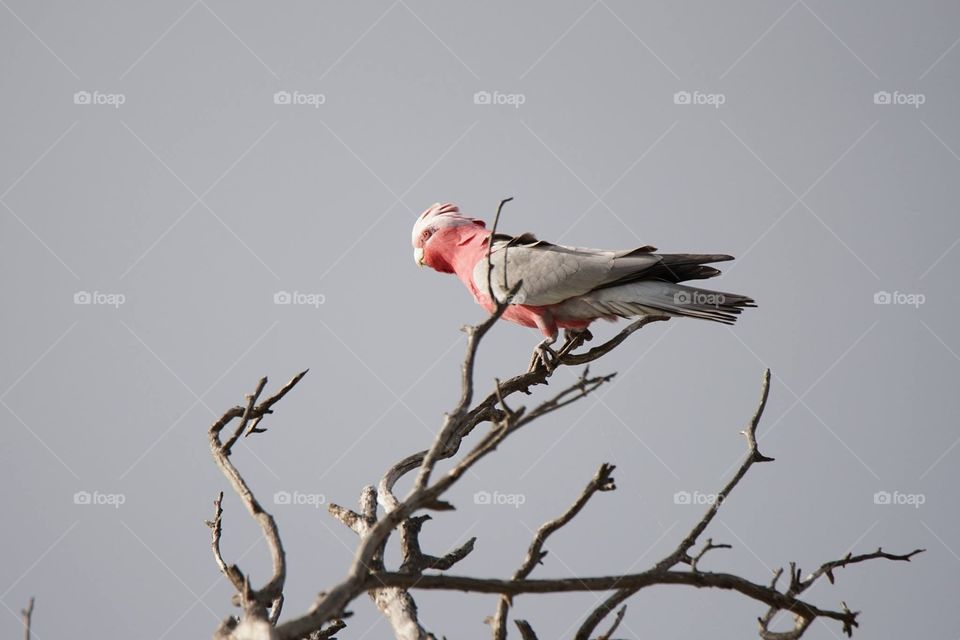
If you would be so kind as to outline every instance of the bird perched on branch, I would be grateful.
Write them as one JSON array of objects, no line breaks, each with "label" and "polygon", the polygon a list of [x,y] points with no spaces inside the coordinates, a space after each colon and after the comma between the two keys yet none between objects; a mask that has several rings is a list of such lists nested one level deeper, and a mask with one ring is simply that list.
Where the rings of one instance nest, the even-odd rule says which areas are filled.
[{"label": "bird perched on branch", "polygon": [[545,338],[536,348],[531,368],[541,365],[550,370],[558,357],[551,346],[556,342],[559,328],[568,330],[568,339],[577,332],[586,332],[589,325],[598,318],[613,320],[648,315],[682,316],[733,324],[743,308],[756,306],[750,297],[678,284],[685,281],[712,278],[721,272],[707,264],[734,259],[725,254],[661,254],[652,246],[617,251],[567,247],[540,240],[528,232],[515,237],[499,233],[493,235],[482,220],[463,216],[456,205],[437,203],[423,212],[415,223],[412,234],[415,261],[420,266],[428,266],[442,273],[456,273],[478,303],[491,313],[496,307],[496,302],[508,303],[502,318],[524,326],[539,329]]}]

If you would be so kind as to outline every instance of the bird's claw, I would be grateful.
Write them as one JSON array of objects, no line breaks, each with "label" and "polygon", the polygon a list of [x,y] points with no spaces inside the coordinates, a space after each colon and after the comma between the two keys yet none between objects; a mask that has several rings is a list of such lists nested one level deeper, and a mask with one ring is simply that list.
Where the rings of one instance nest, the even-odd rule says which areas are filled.
[{"label": "bird's claw", "polygon": [[541,367],[550,375],[554,371],[559,361],[559,354],[547,344],[540,344],[535,349],[532,355],[528,372],[532,373]]}]

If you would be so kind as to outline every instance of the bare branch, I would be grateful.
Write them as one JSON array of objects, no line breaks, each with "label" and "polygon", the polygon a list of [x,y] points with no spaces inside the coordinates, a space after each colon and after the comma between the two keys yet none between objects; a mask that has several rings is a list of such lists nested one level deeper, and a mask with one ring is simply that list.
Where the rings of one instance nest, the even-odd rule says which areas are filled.
[{"label": "bare branch", "polygon": [[[666,571],[681,563],[689,564],[695,572],[697,562],[706,552],[718,546],[712,546],[711,540],[695,559],[688,553],[712,521],[726,497],[730,494],[754,463],[773,460],[759,453],[757,446],[756,430],[765,408],[769,392],[770,370],[765,370],[761,388],[761,397],[758,406],[743,433],[746,435],[748,449],[746,458],[732,478],[717,496],[717,498],[701,519],[673,551],[655,566],[654,571]],[[576,640],[587,640],[602,620],[619,605],[631,597],[639,589],[625,587],[610,596],[590,613],[581,625],[576,635]],[[722,548],[726,545],[718,545]]]},{"label": "bare branch", "polygon": [[538,640],[538,638],[530,624],[525,620],[516,619],[515,623],[521,634],[522,640]]},{"label": "bare branch", "polygon": [[[492,274],[493,270],[492,257],[492,249],[502,210],[505,204],[512,201],[514,197],[509,197],[500,201],[494,219],[490,235],[488,239],[486,256],[487,268],[487,289],[488,293],[495,304],[500,306],[501,302],[497,300],[492,287]],[[506,255],[507,247],[504,248],[503,290],[507,290],[508,288]]]},{"label": "bare branch", "polygon": [[514,575],[514,580],[526,578],[548,553],[541,549],[549,536],[570,522],[585,506],[589,500],[595,493],[615,490],[616,486],[612,474],[616,466],[604,462],[600,467],[574,503],[560,516],[542,525],[538,530],[529,548],[524,562]]},{"label": "bare branch", "polygon": [[593,632],[602,621],[613,611],[620,605],[636,593],[640,589],[634,588],[621,588],[609,596],[589,613],[580,626],[575,636],[575,640],[589,640]]},{"label": "bare branch", "polygon": [[[525,559],[513,576],[513,580],[520,580],[526,578],[543,559],[548,553],[542,549],[546,539],[552,534],[567,524],[580,512],[594,494],[598,492],[613,491],[616,487],[612,474],[615,466],[604,462],[574,503],[560,516],[543,524],[536,533],[528,549]],[[511,600],[503,595],[498,602],[497,609],[492,622],[493,635],[496,640],[503,640],[506,636],[506,619]]]},{"label": "bare branch", "polygon": [[851,616],[850,612],[821,609],[794,596],[730,573],[678,571],[665,571],[652,569],[641,573],[613,576],[546,579],[505,580],[446,575],[411,576],[399,573],[381,573],[369,576],[365,583],[395,586],[408,589],[440,590],[509,595],[605,591],[630,588],[636,591],[655,585],[683,585],[699,588],[709,588],[735,591],[759,602],[809,618],[825,617],[846,623]]},{"label": "bare branch", "polygon": [[342,620],[335,620],[325,629],[313,632],[308,636],[306,640],[325,640],[332,637],[341,630],[346,627],[346,623]]},{"label": "bare branch", "polygon": [[[246,404],[242,407],[235,407],[227,411],[210,428],[208,434],[210,447],[215,461],[251,515],[261,527],[272,558],[273,574],[269,581],[258,591],[249,587],[249,579],[234,565],[228,567],[221,554],[219,544],[222,528],[222,491],[215,505],[215,519],[208,523],[212,530],[214,556],[219,568],[230,580],[250,610],[254,607],[275,609],[282,605],[282,595],[286,574],[286,560],[277,525],[272,515],[265,511],[240,473],[230,460],[231,447],[245,431],[252,420],[257,420],[272,412],[271,407],[288,393],[308,372],[303,370],[273,395],[258,405],[257,402],[267,382],[266,377],[260,380],[254,392],[246,397]],[[240,424],[225,444],[220,442],[220,434],[224,427],[236,418],[240,418]]]},{"label": "bare branch", "polygon": [[633,333],[643,327],[654,322],[668,321],[670,316],[660,315],[647,315],[639,318],[627,326],[608,341],[581,354],[570,354],[560,359],[560,365],[573,366],[589,363],[605,355],[617,347]]},{"label": "bare branch", "polygon": [[432,518],[428,515],[409,517],[401,527],[401,548],[404,559],[399,571],[410,573],[420,573],[426,569],[432,569],[444,571],[449,569],[472,552],[477,539],[473,536],[462,545],[441,557],[436,557],[422,552],[419,541],[419,533],[425,521]]},{"label": "bare branch", "polygon": [[[916,549],[906,554],[890,554],[879,548],[875,552],[857,555],[849,553],[842,559],[827,562],[823,564],[805,578],[801,578],[801,572],[796,568],[795,563],[790,563],[790,583],[785,593],[790,597],[795,597],[803,593],[825,574],[832,585],[835,581],[833,570],[854,564],[876,559],[910,562],[914,556],[925,551],[924,549]],[[765,615],[759,618],[760,636],[765,640],[795,640],[801,637],[814,619],[794,612],[794,628],[788,631],[778,632],[769,629],[777,613],[784,609],[771,605]],[[853,629],[858,626],[857,617],[860,613],[850,611],[846,604],[842,602],[843,630],[847,636],[851,636]],[[776,571],[771,582],[771,588],[775,588],[777,582],[783,572],[782,568]]]},{"label": "bare branch", "polygon": [[338,520],[356,533],[360,533],[367,526],[360,515],[351,510],[334,503],[328,504],[328,512]]},{"label": "bare branch", "polygon": [[765,369],[761,390],[761,397],[757,408],[746,429],[742,432],[747,437],[748,449],[747,456],[735,474],[717,495],[716,499],[701,519],[681,542],[675,551],[658,563],[657,567],[661,569],[668,569],[681,562],[689,564],[692,560],[688,551],[695,545],[699,537],[713,520],[723,503],[754,463],[773,461],[773,459],[761,454],[757,445],[756,430],[766,405],[769,393],[770,376],[770,369]]},{"label": "bare branch", "polygon": [[[773,460],[759,452],[756,432],[769,395],[770,371],[764,373],[760,402],[746,428],[747,456],[708,510],[672,552],[646,571],[624,575],[533,579],[528,577],[545,556],[544,546],[549,536],[572,521],[596,492],[613,490],[612,465],[603,464],[575,502],[561,516],[542,525],[535,535],[519,568],[510,579],[424,574],[427,570],[447,571],[474,549],[475,537],[440,557],[424,552],[419,541],[422,527],[430,517],[420,511],[453,509],[443,495],[473,467],[519,429],[590,394],[611,380],[613,375],[591,375],[587,366],[577,380],[530,409],[508,405],[509,396],[547,383],[555,367],[588,364],[612,351],[634,332],[649,323],[669,319],[661,315],[639,318],[606,342],[582,352],[577,352],[592,336],[587,332],[567,332],[566,340],[551,365],[502,381],[496,378],[493,390],[474,404],[474,369],[480,341],[503,314],[522,283],[516,283],[503,302],[492,296],[492,238],[487,250],[488,283],[495,308],[485,322],[465,328],[468,338],[461,373],[461,395],[429,449],[405,457],[386,470],[377,487],[364,487],[357,511],[331,503],[329,513],[358,534],[359,543],[345,579],[320,595],[308,613],[278,625],[286,566],[275,523],[258,502],[230,460],[231,448],[240,437],[262,432],[259,423],[272,406],[303,377],[301,373],[270,399],[257,404],[267,381],[263,378],[243,406],[233,407],[210,428],[210,441],[215,460],[264,532],[274,559],[274,576],[257,592],[236,566],[228,566],[220,554],[222,493],[215,503],[215,516],[211,522],[213,551],[219,567],[236,587],[246,614],[242,620],[227,621],[222,628],[230,631],[262,620],[270,631],[271,640],[308,640],[331,635],[350,602],[366,591],[392,626],[395,637],[404,640],[427,640],[434,637],[419,624],[412,589],[446,590],[500,595],[493,623],[495,639],[506,638],[506,618],[515,595],[597,591],[612,592],[581,626],[575,638],[587,640],[600,622],[616,610],[616,617],[602,639],[610,639],[625,617],[625,599],[649,586],[670,584],[733,591],[767,606],[767,616],[758,619],[763,640],[791,640],[800,636],[817,617],[839,621],[848,635],[857,624],[856,615],[844,603],[841,609],[823,609],[800,598],[805,590],[825,574],[832,583],[836,569],[873,559],[908,561],[922,549],[901,556],[878,551],[824,563],[806,578],[791,564],[789,585],[783,590],[777,588],[780,571],[767,586],[730,573],[701,571],[699,565],[708,552],[731,545],[714,543],[712,537],[694,551],[722,504],[754,464]],[[491,425],[444,473],[432,478],[437,462],[459,456],[462,442],[483,421]],[[398,571],[388,571],[384,565],[385,546],[396,529],[403,558]],[[782,610],[794,615],[795,630],[779,633],[768,630],[775,615]],[[408,494],[401,501],[394,493],[397,481],[415,470],[419,471]],[[237,417],[241,421],[225,444],[220,442],[220,432]],[[515,621],[523,639],[537,638],[528,622]],[[493,225],[495,232],[501,209],[509,199],[502,201]],[[378,503],[385,509],[380,517]]]},{"label": "bare branch", "polygon": [[222,448],[225,455],[229,456],[233,446],[239,438],[245,431],[252,418],[252,414],[255,404],[267,382],[267,378],[263,377],[259,381],[254,393],[246,395],[247,403],[239,424],[234,433],[227,441]]},{"label": "bare branch", "polygon": [[912,557],[925,551],[925,549],[916,549],[906,554],[892,554],[883,551],[881,546],[875,552],[857,555],[849,553],[842,559],[825,563],[801,581],[795,591],[797,593],[804,591],[822,576],[826,575],[831,584],[835,584],[835,578],[833,574],[833,569],[844,568],[849,565],[876,559],[885,559],[895,561],[911,561]]},{"label": "bare branch", "polygon": [[25,632],[25,640],[31,640],[32,618],[35,602],[35,598],[31,596],[27,607],[21,611],[22,620]]},{"label": "bare branch", "polygon": [[[468,336],[466,356],[461,368],[461,399],[454,411],[446,416],[443,427],[431,447],[423,457],[419,473],[414,486],[415,491],[422,491],[428,483],[434,466],[441,457],[444,446],[462,424],[463,418],[472,400],[474,389],[474,368],[477,350],[481,339],[504,313],[509,304],[497,302],[496,307],[491,315],[480,325],[463,327]],[[509,297],[513,296],[523,283],[519,281],[510,291]]]},{"label": "bare branch", "polygon": [[724,543],[716,544],[714,543],[712,538],[708,538],[706,543],[700,551],[690,559],[690,565],[691,571],[697,571],[697,563],[710,551],[716,549],[732,549],[732,545]]},{"label": "bare branch", "polygon": [[[491,452],[509,435],[530,422],[529,415],[513,424],[497,424],[450,470],[432,484],[420,490],[415,489],[391,511],[387,512],[362,538],[347,578],[324,595],[311,612],[298,618],[279,625],[277,631],[280,640],[297,640],[315,629],[317,625],[340,614],[344,608],[357,594],[377,586],[367,581],[372,577],[367,573],[372,557],[380,550],[392,531],[406,519],[420,509],[436,504],[439,497],[452,486],[476,463]],[[548,410],[540,407],[558,408],[564,405],[571,394],[576,392],[576,397],[584,397],[609,380],[610,376],[600,376],[578,382],[547,401],[530,414],[544,415]],[[416,454],[403,460],[388,471],[389,481],[394,481],[400,477],[399,469],[409,464],[420,455]],[[438,576],[421,576],[402,574],[413,580],[432,578]],[[385,485],[386,476],[381,482],[381,489]],[[378,495],[385,496],[383,490]]]},{"label": "bare branch", "polygon": [[609,640],[621,623],[625,615],[626,609],[626,605],[624,605],[618,610],[613,623],[607,632],[598,637],[597,640]]},{"label": "bare branch", "polygon": [[214,519],[206,522],[207,526],[211,528],[211,545],[215,560],[222,574],[230,580],[238,594],[241,593],[244,587],[245,579],[242,573],[236,565],[228,565],[223,558],[220,547],[220,541],[222,533],[222,501],[225,494],[221,491],[214,502],[215,510]]},{"label": "bare branch", "polygon": [[[281,400],[309,371],[309,368],[299,373],[295,376],[275,394],[262,402],[261,404],[253,408],[250,414],[250,419],[257,419],[272,413],[272,406]],[[232,408],[223,414],[220,419],[211,426],[210,430],[218,433],[232,420],[243,416],[247,406],[241,406],[239,405]]]},{"label": "bare branch", "polygon": [[[391,625],[396,638],[400,640],[425,640],[433,637],[418,621],[416,605],[408,590],[375,583],[367,589],[369,596]],[[362,539],[369,538],[371,530],[377,525],[377,490],[369,485],[362,490],[358,513],[335,504],[329,505],[328,510],[331,514],[354,531]],[[382,543],[365,562],[365,569],[373,575],[383,568],[382,552],[383,548]]]}]

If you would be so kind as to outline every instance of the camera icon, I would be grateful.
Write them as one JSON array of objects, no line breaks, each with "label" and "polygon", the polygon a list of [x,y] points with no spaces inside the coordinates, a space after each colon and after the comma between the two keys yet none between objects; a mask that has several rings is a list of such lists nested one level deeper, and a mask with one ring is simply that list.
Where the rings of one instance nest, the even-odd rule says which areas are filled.
[{"label": "camera icon", "polygon": [[892,103],[892,97],[890,92],[884,91],[879,91],[874,94],[873,98],[874,104],[881,105],[887,105]]},{"label": "camera icon", "polygon": [[490,493],[486,491],[479,491],[474,494],[473,499],[474,503],[478,505],[488,505],[492,503],[492,497]]},{"label": "camera icon", "polygon": [[692,99],[690,92],[686,91],[680,91],[673,94],[673,103],[679,105],[683,105],[690,104]]},{"label": "camera icon", "polygon": [[92,497],[90,493],[86,491],[77,491],[73,496],[73,500],[74,504],[81,505],[89,505],[92,501]]},{"label": "camera icon", "polygon": [[691,303],[691,296],[689,292],[685,291],[680,291],[674,294],[674,303],[680,305],[687,305]]},{"label": "camera icon", "polygon": [[492,103],[492,97],[489,91],[479,91],[474,94],[473,99],[474,104],[481,105],[487,105]]},{"label": "camera icon", "polygon": [[291,504],[292,498],[291,494],[286,491],[279,491],[274,494],[273,499],[274,504],[281,505],[287,505]]},{"label": "camera icon", "polygon": [[289,292],[285,291],[279,291],[274,294],[273,298],[274,304],[282,305],[286,305],[291,304],[292,300],[292,296]]},{"label": "camera icon", "polygon": [[892,497],[890,493],[886,491],[879,491],[874,494],[873,498],[874,504],[881,505],[886,505],[891,504]]},{"label": "camera icon", "polygon": [[887,305],[892,303],[892,297],[891,293],[884,291],[879,291],[874,294],[873,298],[874,304],[883,305]]},{"label": "camera icon", "polygon": [[286,91],[278,91],[273,94],[273,101],[275,104],[282,105],[291,104],[292,100],[292,97],[290,93]]},{"label": "camera icon", "polygon": [[91,94],[87,91],[80,91],[73,94],[73,100],[74,104],[82,105],[91,104]]},{"label": "camera icon", "polygon": [[687,505],[691,504],[692,500],[692,496],[690,492],[686,491],[679,491],[674,494],[673,499],[674,503],[680,505]]},{"label": "camera icon", "polygon": [[79,291],[74,294],[73,299],[74,304],[81,305],[87,305],[92,303],[92,297],[90,293],[86,291]]}]

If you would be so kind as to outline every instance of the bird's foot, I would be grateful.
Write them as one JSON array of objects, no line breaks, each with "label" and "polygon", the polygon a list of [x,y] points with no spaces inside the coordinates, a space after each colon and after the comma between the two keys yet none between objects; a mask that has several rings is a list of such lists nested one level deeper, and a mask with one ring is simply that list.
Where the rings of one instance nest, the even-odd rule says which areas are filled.
[{"label": "bird's foot", "polygon": [[573,336],[581,336],[584,342],[588,342],[592,340],[593,336],[589,329],[585,328],[583,329],[569,332]]},{"label": "bird's foot", "polygon": [[559,350],[557,355],[559,360],[584,343],[592,340],[593,336],[589,329],[575,330],[569,329],[565,331],[565,342]]},{"label": "bird's foot", "polygon": [[547,339],[538,344],[532,355],[528,372],[533,372],[542,367],[546,370],[548,374],[552,374],[559,361],[559,354],[550,346],[557,340],[556,339]]}]

